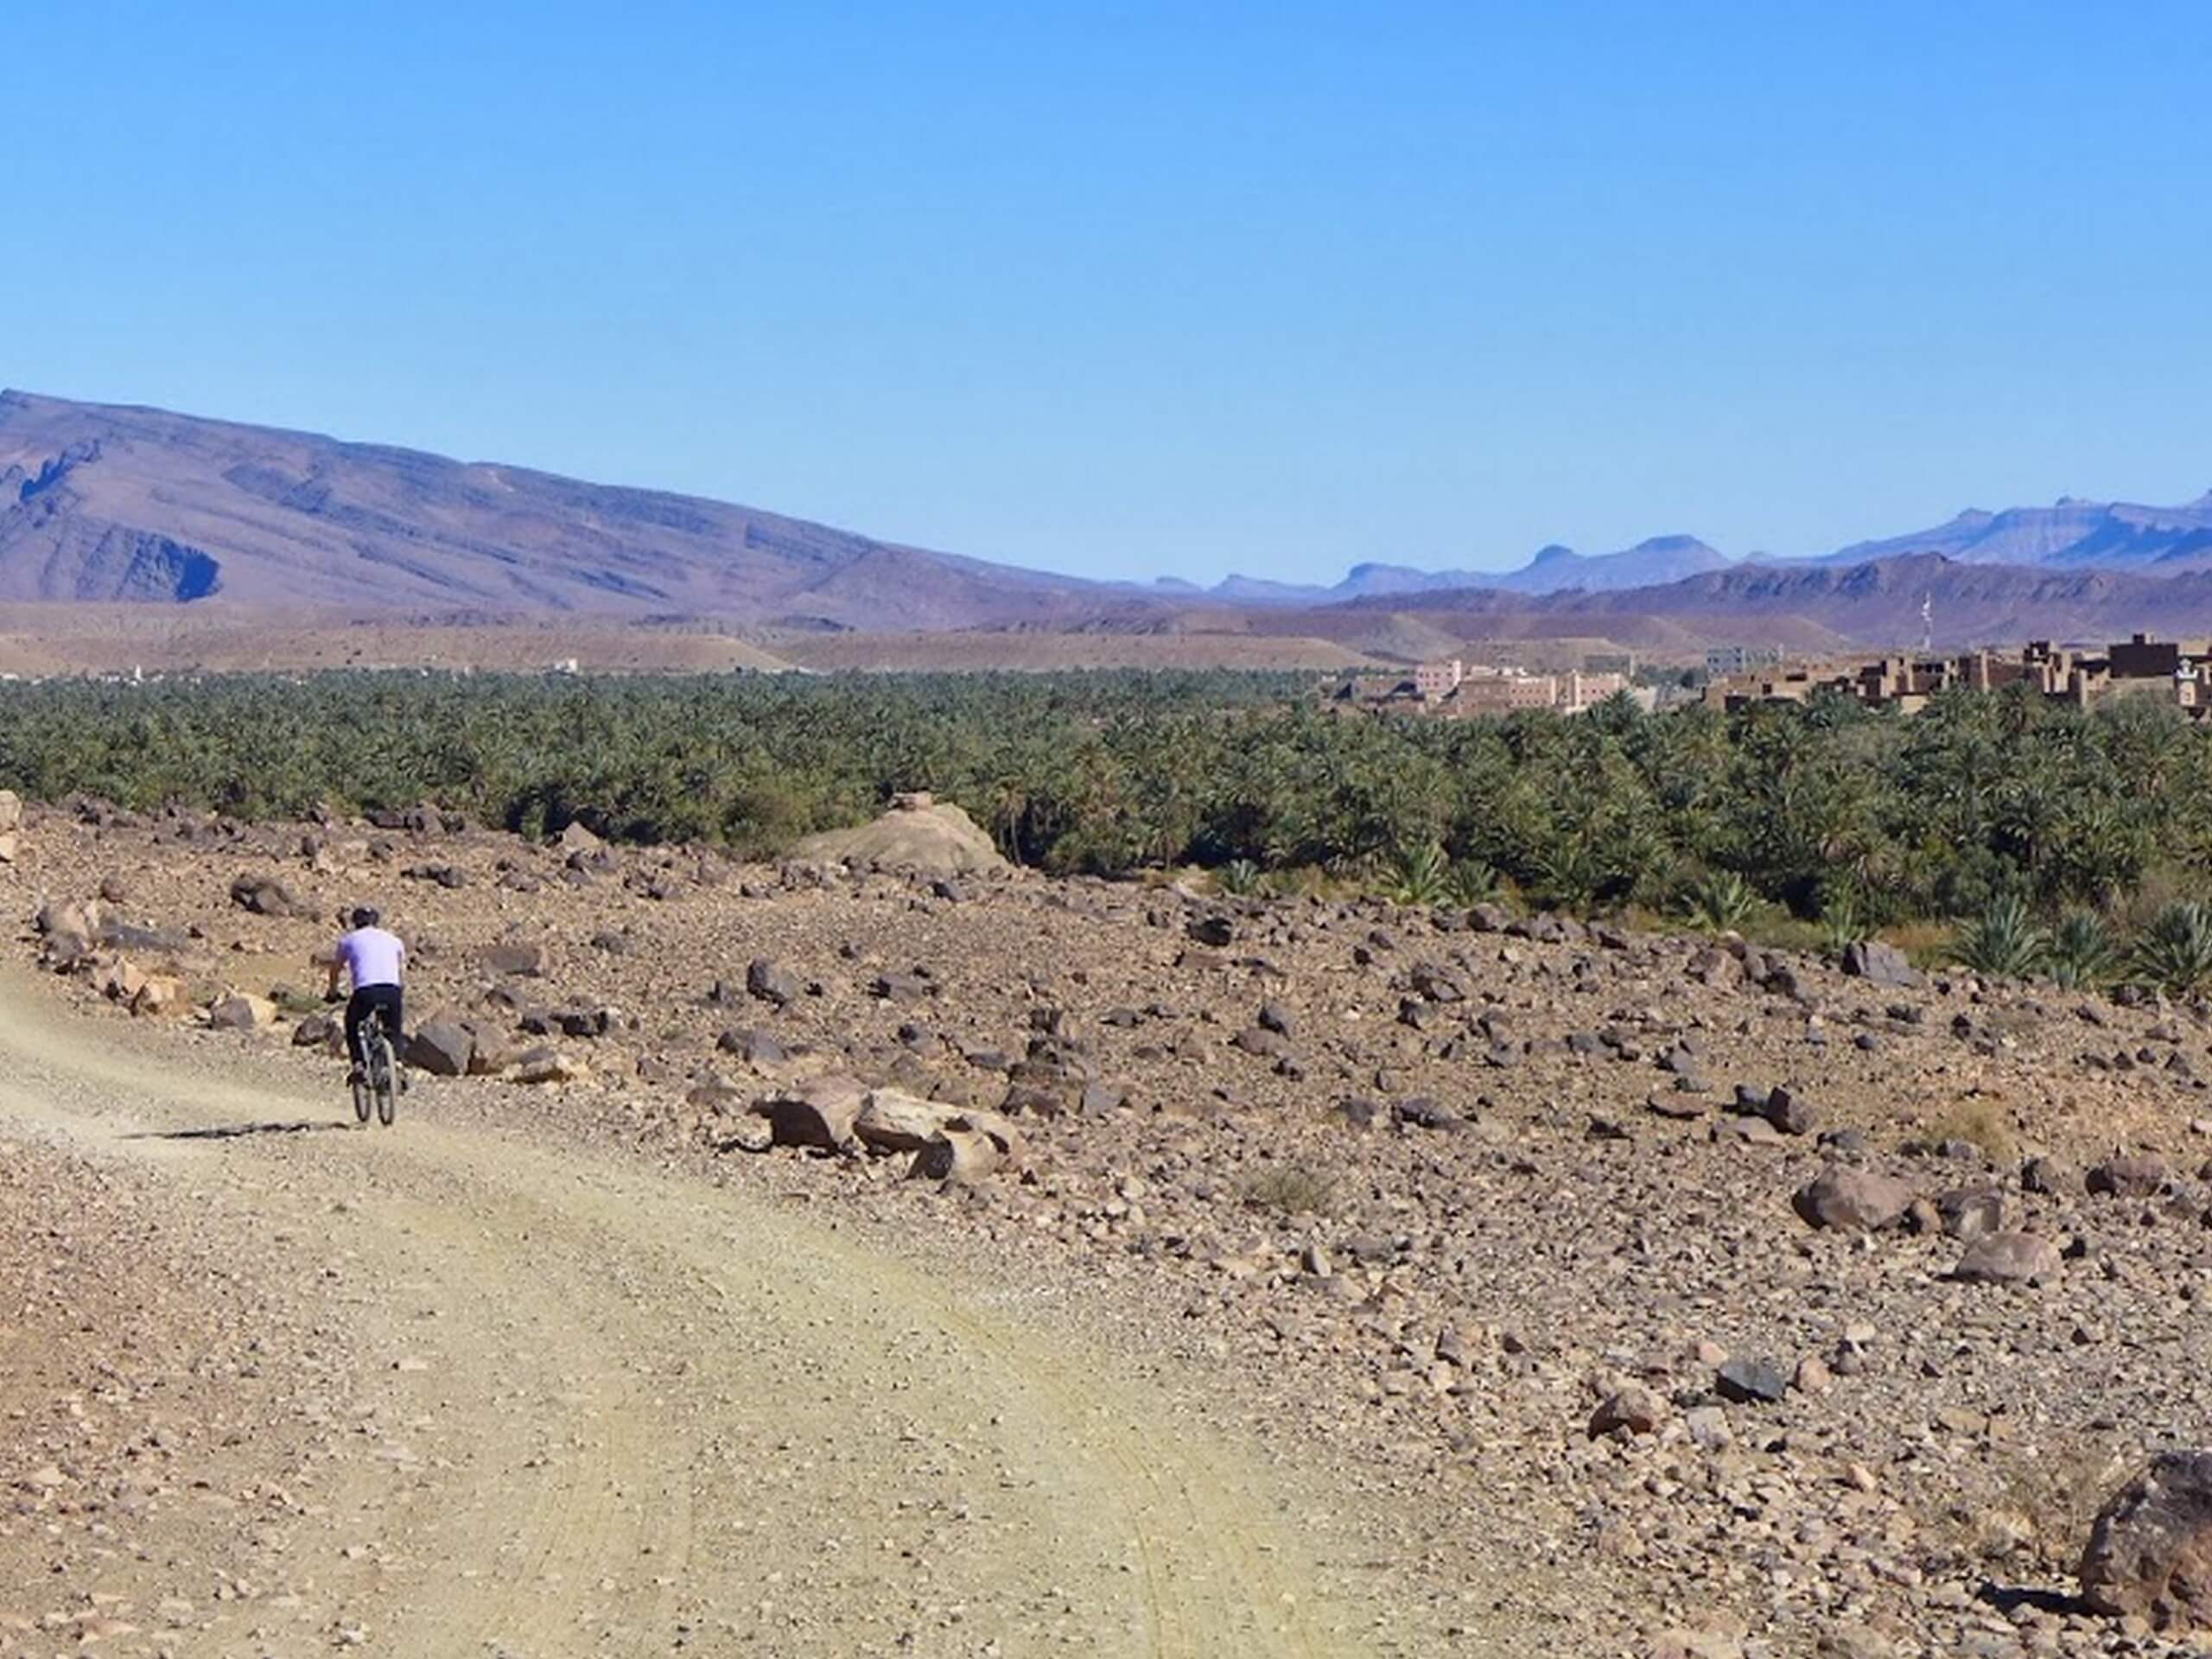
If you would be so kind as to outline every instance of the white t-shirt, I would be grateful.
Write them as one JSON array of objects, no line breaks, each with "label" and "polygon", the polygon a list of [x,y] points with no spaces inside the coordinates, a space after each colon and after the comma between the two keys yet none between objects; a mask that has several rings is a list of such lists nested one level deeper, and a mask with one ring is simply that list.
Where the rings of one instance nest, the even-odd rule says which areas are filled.
[{"label": "white t-shirt", "polygon": [[380,927],[365,927],[347,932],[338,943],[338,958],[348,970],[353,988],[401,984],[405,949],[398,936]]}]

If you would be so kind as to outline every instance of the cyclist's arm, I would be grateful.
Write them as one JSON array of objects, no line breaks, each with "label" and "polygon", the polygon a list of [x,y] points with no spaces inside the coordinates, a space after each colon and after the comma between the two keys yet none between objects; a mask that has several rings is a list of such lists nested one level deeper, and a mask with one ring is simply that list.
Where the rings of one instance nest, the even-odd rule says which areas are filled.
[{"label": "cyclist's arm", "polygon": [[341,953],[333,952],[330,957],[327,964],[327,978],[326,995],[334,997],[339,993],[341,975],[344,970],[344,960]]}]

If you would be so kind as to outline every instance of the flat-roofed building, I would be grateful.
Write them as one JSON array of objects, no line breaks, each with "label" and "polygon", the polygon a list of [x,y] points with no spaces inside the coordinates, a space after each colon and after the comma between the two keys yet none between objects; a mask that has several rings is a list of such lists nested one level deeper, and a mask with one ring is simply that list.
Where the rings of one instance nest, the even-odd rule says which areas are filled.
[{"label": "flat-roofed building", "polygon": [[1427,701],[1438,702],[1451,695],[1461,683],[1465,676],[1462,659],[1452,658],[1419,664],[1414,671],[1414,683],[1417,694]]}]

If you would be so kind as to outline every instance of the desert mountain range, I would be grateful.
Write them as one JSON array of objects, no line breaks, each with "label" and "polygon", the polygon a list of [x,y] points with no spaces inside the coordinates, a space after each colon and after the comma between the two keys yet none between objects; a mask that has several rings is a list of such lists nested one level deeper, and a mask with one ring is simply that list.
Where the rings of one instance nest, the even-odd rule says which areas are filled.
[{"label": "desert mountain range", "polygon": [[1918,639],[1925,604],[1940,642],[2099,636],[2147,626],[2174,631],[2212,630],[2212,493],[2176,508],[2064,499],[2050,507],[1968,512],[1929,530],[1861,542],[1813,559],[1735,561],[1694,537],[1674,533],[1597,556],[1553,545],[1507,572],[1365,562],[1328,587],[1236,575],[1217,585],[1090,582],[885,541],[747,506],[148,409],[0,391],[0,602],[188,604],[231,614],[305,611],[445,623],[569,617],[595,622],[700,621],[794,632],[958,632],[1296,637],[1387,657],[1415,657],[1474,639],[1592,638],[1657,651],[1745,638],[1802,651]]}]

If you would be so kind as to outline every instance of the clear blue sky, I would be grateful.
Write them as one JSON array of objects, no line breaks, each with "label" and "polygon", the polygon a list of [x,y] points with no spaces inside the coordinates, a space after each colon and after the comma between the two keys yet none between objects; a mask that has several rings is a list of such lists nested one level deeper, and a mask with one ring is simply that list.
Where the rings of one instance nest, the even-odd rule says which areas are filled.
[{"label": "clear blue sky", "polygon": [[1088,574],[1332,577],[1355,560],[1504,566],[1552,538],[1599,552],[1657,531],[1694,531],[1732,552],[1804,553],[1989,506],[2075,494],[2177,500],[2212,486],[2212,18],[2193,3],[1522,4],[734,4],[124,3],[17,31],[0,73],[10,198],[0,217],[1,384],[296,426],[724,497],[957,551]]}]

